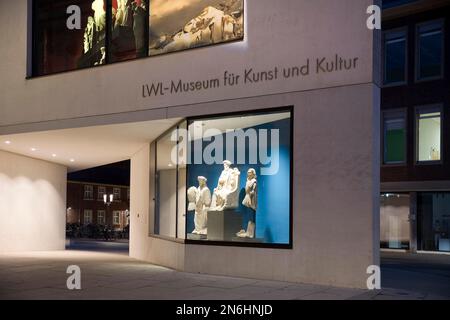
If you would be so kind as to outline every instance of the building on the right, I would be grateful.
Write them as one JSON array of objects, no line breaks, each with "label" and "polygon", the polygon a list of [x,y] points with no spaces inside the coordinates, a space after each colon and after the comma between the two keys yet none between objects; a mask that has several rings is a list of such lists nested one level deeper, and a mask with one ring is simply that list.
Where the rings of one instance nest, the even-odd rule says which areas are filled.
[{"label": "building on the right", "polygon": [[384,1],[383,20],[383,45],[381,123],[381,202],[380,208],[381,234],[381,248],[409,250],[413,252],[420,251],[450,252],[450,0],[426,0],[424,1]]}]

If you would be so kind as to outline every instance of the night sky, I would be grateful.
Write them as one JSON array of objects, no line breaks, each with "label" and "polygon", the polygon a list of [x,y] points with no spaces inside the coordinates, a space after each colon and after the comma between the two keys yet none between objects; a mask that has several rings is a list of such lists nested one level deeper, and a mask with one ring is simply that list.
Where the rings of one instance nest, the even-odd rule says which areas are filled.
[{"label": "night sky", "polygon": [[130,186],[130,160],[120,162],[98,167],[71,173],[68,174],[68,180],[73,181],[88,182],[92,183],[107,184]]}]

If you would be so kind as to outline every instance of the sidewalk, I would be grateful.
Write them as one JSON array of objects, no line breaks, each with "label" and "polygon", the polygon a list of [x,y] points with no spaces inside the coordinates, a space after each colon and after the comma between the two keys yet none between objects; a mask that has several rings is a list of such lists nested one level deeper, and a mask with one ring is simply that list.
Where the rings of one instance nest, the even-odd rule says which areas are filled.
[{"label": "sidewalk", "polygon": [[[68,250],[66,251],[0,255],[0,299],[137,299],[147,299],[170,300],[174,299],[189,300],[283,300],[304,299],[308,300],[383,299],[429,299],[427,296],[399,290],[368,291],[272,281],[194,274],[179,272],[132,259],[125,255],[117,254]],[[71,291],[66,288],[66,281],[69,276],[66,272],[67,266],[77,264],[82,270],[81,291]]]}]

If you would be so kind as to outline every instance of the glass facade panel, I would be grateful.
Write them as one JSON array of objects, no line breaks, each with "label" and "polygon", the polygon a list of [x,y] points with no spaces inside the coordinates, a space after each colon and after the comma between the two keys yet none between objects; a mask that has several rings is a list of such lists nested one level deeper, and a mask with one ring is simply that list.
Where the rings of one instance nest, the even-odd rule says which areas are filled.
[{"label": "glass facade panel", "polygon": [[170,6],[166,0],[152,0],[150,3],[150,16],[149,49],[150,55],[155,55],[225,42],[242,39],[244,35],[244,0],[230,0],[226,1],[208,0],[197,1],[195,0],[170,0]]},{"label": "glass facade panel", "polygon": [[426,108],[418,111],[417,118],[417,124],[418,130],[417,134],[418,138],[418,162],[441,161],[441,138],[442,140],[441,112],[439,108],[427,109]]},{"label": "glass facade panel", "polygon": [[410,224],[409,220],[410,210],[410,198],[408,195],[400,194],[382,194],[381,198],[380,215],[380,232],[381,248],[398,249],[409,249],[410,245]]},{"label": "glass facade panel", "polygon": [[[34,0],[34,50],[33,54],[34,62],[34,75],[42,75],[88,67],[105,63],[106,11],[105,12],[106,5],[104,1],[98,0],[62,0],[58,1],[50,0]],[[72,5],[77,5],[81,11],[81,29],[69,29],[67,25],[68,19],[67,8]]]},{"label": "glass facade panel", "polygon": [[255,114],[227,117],[194,120],[189,123],[189,154],[187,176],[187,194],[188,210],[186,220],[186,232],[188,240],[240,243],[290,245],[291,161],[291,112],[281,113]]},{"label": "glass facade panel", "polygon": [[156,141],[156,180],[155,189],[156,193],[155,214],[155,221],[154,234],[175,238],[176,236],[177,199],[177,172],[176,161],[172,161],[172,153],[177,147],[176,139],[173,140],[172,135],[173,131],[171,131]]},{"label": "glass facade panel", "polygon": [[406,74],[407,50],[406,31],[397,31],[393,32],[385,32],[384,45],[385,62],[384,75],[384,84],[390,84],[401,83],[406,81]]},{"label": "glass facade panel", "polygon": [[418,198],[418,225],[419,229],[418,236],[418,244],[420,250],[450,252],[450,193],[419,193]]},{"label": "glass facade panel", "polygon": [[417,42],[418,48],[418,79],[423,79],[441,77],[443,72],[443,53],[444,51],[443,22],[430,22],[432,23],[423,24],[418,27],[418,38]]},{"label": "glass facade panel", "polygon": [[110,58],[111,62],[123,61],[143,57],[147,55],[146,36],[147,38],[147,23],[148,9],[147,0],[113,0],[111,8],[112,12],[111,35]]},{"label": "glass facade panel", "polygon": [[[244,39],[244,0],[229,0],[225,1],[207,0],[198,1],[190,0],[171,0],[170,2],[163,0],[34,0],[33,4],[33,66],[32,75],[37,76],[95,66],[203,46]],[[78,7],[81,21],[78,26]]]},{"label": "glass facade panel", "polygon": [[185,135],[182,134],[182,132],[186,132],[187,128],[187,122],[182,122],[178,127],[178,153],[178,194],[178,228],[177,237],[181,239],[185,239],[186,235],[185,231],[186,225],[186,208],[187,204],[186,199],[186,178],[187,166],[186,161],[188,142]]},{"label": "glass facade panel", "polygon": [[386,112],[383,117],[384,139],[384,164],[403,163],[406,161],[406,129],[405,122],[406,116],[405,112]]}]

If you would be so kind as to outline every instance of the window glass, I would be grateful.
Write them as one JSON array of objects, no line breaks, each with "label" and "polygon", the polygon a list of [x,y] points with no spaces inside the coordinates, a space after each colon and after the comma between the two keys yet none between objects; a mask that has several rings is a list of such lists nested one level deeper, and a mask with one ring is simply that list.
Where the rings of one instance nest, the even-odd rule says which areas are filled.
[{"label": "window glass", "polygon": [[104,200],[104,196],[106,193],[106,188],[101,186],[99,186],[98,189],[98,199],[99,201],[103,201]]},{"label": "window glass", "polygon": [[431,161],[437,161],[441,160],[441,112],[439,108],[431,109],[424,108],[426,109],[419,109],[417,117],[418,117],[418,161],[422,162]]},{"label": "window glass", "polygon": [[450,252],[450,193],[418,193],[418,244],[420,250]]},{"label": "window glass", "polygon": [[406,152],[406,140],[405,117],[405,112],[396,112],[392,113],[385,113],[383,121],[384,135],[384,164],[397,163],[401,163],[405,162]]},{"label": "window glass", "polygon": [[178,228],[177,237],[185,240],[186,214],[186,175],[187,169],[186,160],[188,150],[187,127],[187,122],[182,122],[178,127],[177,136],[178,146],[177,150],[178,160],[177,158],[178,166]]},{"label": "window glass", "polygon": [[97,223],[100,225],[105,225],[105,211],[103,210],[98,210],[97,213]]},{"label": "window glass", "polygon": [[441,77],[443,69],[443,22],[433,22],[430,23],[419,25],[418,30],[418,38],[417,42],[418,46],[418,79],[423,79]]},{"label": "window glass", "polygon": [[177,147],[176,139],[171,138],[174,131],[176,135],[176,130],[171,131],[156,141],[156,186],[155,221],[154,234],[166,236],[176,238],[177,197],[177,173],[176,160],[172,161],[172,153]]},{"label": "window glass", "polygon": [[409,249],[410,243],[410,196],[406,194],[391,194],[382,194],[381,198],[380,213],[380,233],[381,247],[383,248],[398,249]]},{"label": "window glass", "polygon": [[196,120],[189,123],[189,146],[187,176],[187,196],[188,210],[186,220],[187,240],[239,243],[288,245],[290,241],[290,230],[291,126],[290,112],[277,113],[257,114]]},{"label": "window glass", "polygon": [[93,223],[92,222],[92,210],[84,210],[84,223],[85,225]]},{"label": "window glass", "polygon": [[113,214],[113,224],[116,225],[120,225],[120,216],[121,212],[119,211],[114,211]]},{"label": "window glass", "polygon": [[[101,0],[61,0],[57,1],[51,0],[35,0],[34,32],[34,75],[42,75],[92,66],[105,63],[105,31],[106,21],[105,2]],[[81,10],[81,29],[69,29],[67,25],[68,17],[67,8],[72,5],[77,5]]]},{"label": "window glass", "polygon": [[120,201],[121,197],[121,189],[119,188],[113,188],[113,198],[114,196],[113,200],[116,201]]},{"label": "window glass", "polygon": [[84,199],[87,200],[92,200],[93,198],[93,186],[91,185],[85,185],[84,188]]},{"label": "window glass", "polygon": [[167,0],[152,0],[150,3],[150,16],[149,49],[150,55],[154,55],[225,42],[244,38],[244,0],[239,0],[220,1],[214,0],[204,0],[200,1],[192,0],[171,0],[169,5]]},{"label": "window glass", "polygon": [[112,7],[111,42],[110,52],[111,62],[121,61],[143,57],[147,55],[147,48],[146,44],[147,30],[148,5],[147,4],[148,0],[112,0]]},{"label": "window glass", "polygon": [[393,32],[386,32],[384,41],[385,59],[384,83],[389,84],[400,83],[406,81],[406,54],[407,50],[406,45],[406,31],[397,31]]}]

